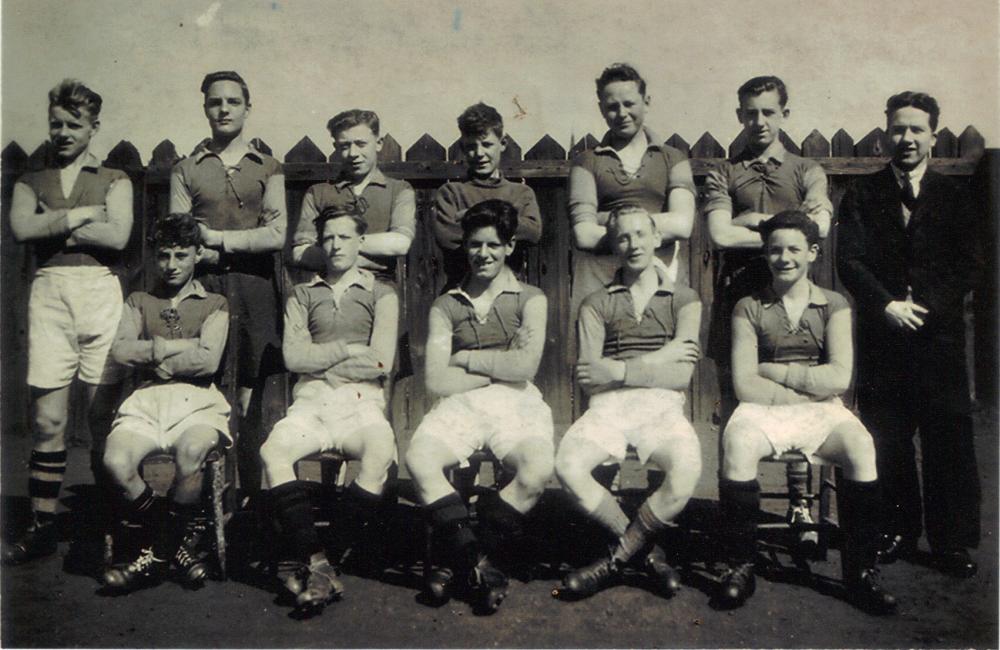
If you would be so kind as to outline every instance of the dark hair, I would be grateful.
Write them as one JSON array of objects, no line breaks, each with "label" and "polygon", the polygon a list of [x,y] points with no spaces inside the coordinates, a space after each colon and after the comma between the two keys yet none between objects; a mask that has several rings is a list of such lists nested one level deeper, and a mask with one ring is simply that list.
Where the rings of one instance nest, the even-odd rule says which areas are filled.
[{"label": "dark hair", "polygon": [[630,214],[641,214],[647,216],[654,231],[656,230],[656,224],[651,214],[645,209],[635,204],[624,204],[613,209],[610,214],[606,226],[607,232],[612,236],[617,235],[618,224],[621,217]]},{"label": "dark hair", "polygon": [[802,232],[810,246],[820,244],[820,235],[818,225],[805,213],[799,210],[786,210],[776,214],[766,221],[762,222],[759,227],[759,233],[765,245],[774,232],[781,229],[792,229]]},{"label": "dark hair", "polygon": [[475,204],[467,210],[462,222],[463,241],[468,240],[474,232],[482,228],[493,227],[501,241],[506,242],[513,240],[518,224],[517,209],[509,202],[498,199],[490,199]]},{"label": "dark hair", "polygon": [[363,210],[358,203],[350,203],[352,204],[333,205],[323,209],[314,221],[319,239],[322,240],[323,231],[327,222],[338,218],[345,217],[349,218],[354,222],[357,234],[363,236],[366,232],[368,227],[368,223],[363,217]]},{"label": "dark hair", "polygon": [[203,95],[206,95],[212,84],[221,81],[231,81],[239,84],[241,88],[244,99],[247,105],[250,105],[250,96],[248,87],[244,79],[236,71],[215,71],[207,74],[202,81],[200,89]]},{"label": "dark hair", "polygon": [[751,96],[757,96],[765,92],[774,91],[778,91],[780,104],[783,108],[786,106],[788,99],[787,89],[783,81],[779,77],[767,75],[769,76],[758,76],[750,79],[740,86],[738,90],[738,100],[741,106],[745,98]]},{"label": "dark hair", "polygon": [[202,245],[202,239],[197,220],[189,213],[172,213],[158,217],[155,221],[149,239],[155,249],[164,248],[198,246]]},{"label": "dark hair", "polygon": [[86,110],[92,122],[98,119],[102,105],[102,97],[78,80],[72,79],[65,79],[49,91],[48,95],[49,101],[49,108],[56,107],[62,108],[78,119],[81,115],[81,109]]},{"label": "dark hair", "polygon": [[502,117],[496,109],[484,103],[480,102],[465,109],[457,119],[459,129],[463,137],[482,137],[491,132],[501,139],[504,134],[504,126]]},{"label": "dark hair", "polygon": [[380,132],[380,124],[378,115],[374,111],[358,109],[352,109],[338,113],[328,121],[327,128],[331,135],[335,137],[337,133],[356,126],[365,125],[369,127],[374,135],[378,136]]},{"label": "dark hair", "polygon": [[646,92],[646,82],[634,67],[626,63],[614,63],[603,70],[599,78],[595,79],[597,94],[599,98],[607,85],[614,82],[625,81],[632,81],[637,82],[639,93],[645,97]]},{"label": "dark hair", "polygon": [[940,108],[935,98],[926,93],[909,91],[904,91],[890,97],[887,102],[885,112],[887,120],[891,120],[894,113],[901,108],[910,106],[928,113],[930,117],[929,122],[932,130],[936,131],[940,114]]}]

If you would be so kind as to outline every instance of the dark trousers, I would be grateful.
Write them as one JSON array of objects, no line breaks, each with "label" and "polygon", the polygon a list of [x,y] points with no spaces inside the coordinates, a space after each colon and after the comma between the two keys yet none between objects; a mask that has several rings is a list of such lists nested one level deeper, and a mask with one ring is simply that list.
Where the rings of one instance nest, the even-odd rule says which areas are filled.
[{"label": "dark trousers", "polygon": [[[968,414],[952,410],[938,400],[930,399],[908,385],[858,393],[858,401],[861,418],[873,437],[876,446],[877,468],[885,499],[887,532],[918,539],[924,521],[931,550],[937,552],[977,547],[980,535],[980,485],[975,454],[972,417]],[[920,430],[923,489],[922,500],[914,447],[914,434]]]}]

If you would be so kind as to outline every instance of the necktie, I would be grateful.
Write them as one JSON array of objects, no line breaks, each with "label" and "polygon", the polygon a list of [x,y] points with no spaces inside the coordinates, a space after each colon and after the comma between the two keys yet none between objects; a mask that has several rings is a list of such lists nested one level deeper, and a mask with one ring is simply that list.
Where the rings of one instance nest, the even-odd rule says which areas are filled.
[{"label": "necktie", "polygon": [[915,189],[912,180],[909,176],[904,176],[903,181],[903,185],[901,189],[901,201],[908,211],[912,213],[916,206],[917,198],[916,199]]}]

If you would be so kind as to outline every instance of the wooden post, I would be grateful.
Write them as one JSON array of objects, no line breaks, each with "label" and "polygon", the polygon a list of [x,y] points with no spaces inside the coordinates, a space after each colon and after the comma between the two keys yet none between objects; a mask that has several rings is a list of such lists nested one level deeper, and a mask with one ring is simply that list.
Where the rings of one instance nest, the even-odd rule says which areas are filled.
[{"label": "wooden post", "polygon": [[425,133],[407,150],[405,158],[407,162],[420,161],[444,161],[446,158],[446,151],[444,147],[435,140],[430,135]]},{"label": "wooden post", "polygon": [[936,142],[933,148],[933,156],[937,158],[954,158],[959,156],[959,146],[958,139],[948,128],[944,128],[937,132]]}]

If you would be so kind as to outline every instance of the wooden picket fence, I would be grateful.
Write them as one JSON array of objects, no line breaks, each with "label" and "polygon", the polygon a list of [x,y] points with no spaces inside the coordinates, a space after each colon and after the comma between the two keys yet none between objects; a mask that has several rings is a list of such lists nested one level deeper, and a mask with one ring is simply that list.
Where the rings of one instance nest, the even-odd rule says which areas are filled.
[{"label": "wooden picket fence", "polygon": [[[575,358],[573,326],[568,315],[573,250],[566,204],[566,178],[574,155],[599,143],[589,134],[566,150],[548,134],[525,152],[512,137],[503,155],[502,168],[508,179],[521,179],[535,190],[544,220],[543,240],[528,253],[528,281],[541,287],[549,298],[547,343],[537,382],[553,411],[558,433],[564,431],[575,415],[572,369]],[[403,267],[404,316],[417,373],[396,383],[393,402],[394,423],[398,436],[409,437],[428,405],[420,374],[428,310],[443,283],[441,257],[429,228],[429,210],[435,189],[444,182],[465,176],[458,141],[446,148],[426,134],[405,150],[388,134],[379,159],[385,173],[411,182],[417,195],[418,233]],[[29,156],[14,142],[2,150],[3,229],[0,244],[0,277],[4,306],[2,324],[2,415],[4,432],[27,431],[29,399],[25,383],[27,342],[26,307],[34,263],[30,248],[13,242],[7,212],[14,182],[21,173],[44,163],[47,151],[44,144]],[[142,245],[149,224],[168,209],[170,168],[180,159],[173,144],[166,139],[155,148],[146,166],[134,146],[125,140],[114,147],[103,164],[126,171],[135,185],[135,227],[127,253],[125,283],[129,290],[145,287],[151,276],[151,257]],[[983,139],[971,125],[957,137],[946,128],[939,132],[930,167],[966,181],[990,223],[988,250],[995,251],[1000,150],[985,150]],[[842,129],[829,140],[815,129],[799,146],[782,133],[787,149],[821,162],[829,178],[835,208],[853,177],[875,172],[885,164],[886,134],[878,127],[856,142]],[[311,185],[337,177],[338,166],[306,136],[284,155],[290,234],[295,228],[305,190]],[[976,293],[976,378],[980,396],[993,401],[996,395],[996,263],[987,274],[990,283]],[[687,247],[691,285],[700,293],[705,307],[702,337],[705,341],[713,290],[714,261],[703,220],[699,218]],[[688,411],[696,424],[710,423],[718,394],[712,361],[700,361],[692,383]],[[691,146],[676,134],[666,142],[688,154],[699,187],[707,171],[727,155],[727,149],[707,132]],[[289,399],[289,378],[279,375],[270,381],[265,396],[266,426],[281,418]],[[830,234],[817,276],[822,284],[842,291],[833,266],[835,235]],[[741,151],[745,143],[740,136],[728,146],[728,156]],[[71,421],[75,430],[86,428],[78,407]],[[265,142],[255,142],[261,150],[271,153]],[[286,290],[296,278],[285,274]]]}]

